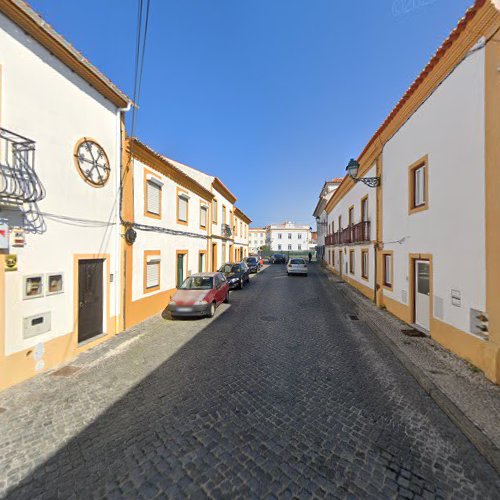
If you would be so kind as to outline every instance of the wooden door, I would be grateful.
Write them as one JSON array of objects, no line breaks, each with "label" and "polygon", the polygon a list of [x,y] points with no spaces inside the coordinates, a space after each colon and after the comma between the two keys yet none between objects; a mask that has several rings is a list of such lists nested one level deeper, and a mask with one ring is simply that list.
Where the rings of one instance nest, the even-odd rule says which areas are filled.
[{"label": "wooden door", "polygon": [[78,342],[82,342],[103,333],[103,259],[79,260],[78,277],[79,302],[78,311]]}]

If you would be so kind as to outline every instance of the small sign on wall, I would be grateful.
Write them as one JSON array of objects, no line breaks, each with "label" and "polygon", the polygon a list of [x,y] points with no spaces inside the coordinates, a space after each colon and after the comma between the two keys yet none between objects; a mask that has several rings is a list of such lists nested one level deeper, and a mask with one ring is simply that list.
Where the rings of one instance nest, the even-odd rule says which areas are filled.
[{"label": "small sign on wall", "polygon": [[5,271],[17,271],[17,255],[13,254],[10,254],[5,256]]},{"label": "small sign on wall", "polygon": [[12,229],[11,234],[11,243],[13,247],[24,247],[25,245],[25,234],[24,229],[16,227]]},{"label": "small sign on wall", "polygon": [[458,290],[452,289],[451,292],[451,303],[452,305],[457,307],[461,307],[461,292]]},{"label": "small sign on wall", "polygon": [[0,223],[0,249],[3,250],[8,250],[9,248],[9,228],[7,224],[5,223]]}]

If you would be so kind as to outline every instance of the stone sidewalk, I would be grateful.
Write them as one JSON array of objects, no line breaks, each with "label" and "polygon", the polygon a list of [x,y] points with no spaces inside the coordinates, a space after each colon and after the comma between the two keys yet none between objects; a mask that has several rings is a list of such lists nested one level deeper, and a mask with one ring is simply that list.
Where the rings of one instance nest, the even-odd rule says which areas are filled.
[{"label": "stone sidewalk", "polygon": [[447,350],[430,337],[408,337],[400,331],[410,326],[384,310],[379,308],[365,296],[329,271],[324,271],[334,287],[341,287],[346,297],[352,301],[359,318],[366,322],[370,328],[392,351],[448,416],[466,435],[495,468],[500,474],[500,387],[492,383],[474,366]]}]

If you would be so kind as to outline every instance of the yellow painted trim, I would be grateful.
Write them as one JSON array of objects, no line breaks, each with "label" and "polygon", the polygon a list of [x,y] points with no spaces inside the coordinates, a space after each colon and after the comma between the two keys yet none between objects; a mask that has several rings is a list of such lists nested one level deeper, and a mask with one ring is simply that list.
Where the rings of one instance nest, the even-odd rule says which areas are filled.
[{"label": "yellow painted trim", "polygon": [[[394,252],[391,250],[386,250],[382,251],[382,280],[381,282],[382,288],[391,291],[393,291],[394,281]],[[390,284],[385,283],[385,256],[390,254],[391,258],[391,279],[392,283]]]},{"label": "yellow painted trim", "polygon": [[384,307],[392,314],[408,324],[412,324],[412,317],[411,310],[410,306],[402,303],[384,295],[383,300]]},{"label": "yellow painted trim", "polygon": [[[488,37],[498,26],[500,14],[489,0],[473,7],[468,16],[460,22],[466,23],[465,29],[455,30],[436,53],[434,57],[414,83],[410,95],[405,95],[397,106],[386,119],[367,144],[357,159],[360,164],[358,176],[363,177],[381,154],[383,147],[400,129],[462,60],[482,36]],[[356,184],[347,174],[325,207],[326,212],[330,213],[333,209]]]},{"label": "yellow painted trim", "polygon": [[[428,156],[427,154],[408,167],[408,213],[409,215],[423,211],[428,210],[429,206],[429,179]],[[425,203],[416,207],[414,204],[415,196],[415,170],[421,167],[424,167],[425,195]]]},{"label": "yellow painted trim", "polygon": [[[143,254],[143,293],[148,294],[160,290],[161,286],[161,268],[162,270],[161,261],[161,250],[145,250]],[[147,287],[147,259],[151,256],[160,256],[160,262],[159,267],[160,265],[159,276],[159,282],[157,286],[153,287]]]},{"label": "yellow painted trim", "polygon": [[498,377],[498,360],[500,357],[500,347],[496,344],[492,342],[483,340],[473,335],[467,333],[435,318],[431,318],[431,336],[443,346],[482,370],[489,379],[498,384],[500,380]]},{"label": "yellow painted trim", "polygon": [[[367,248],[362,248],[361,251],[361,278],[364,280],[369,281],[369,249]],[[365,270],[363,265],[364,261],[364,257],[365,253],[367,256],[367,265]],[[366,272],[366,275],[362,273]]]},{"label": "yellow painted trim", "polygon": [[494,36],[486,45],[485,60],[485,196],[486,268],[486,311],[488,316],[489,338],[487,351],[488,359],[484,369],[486,376],[497,383],[500,383],[500,258],[500,197],[498,191],[500,184],[500,147],[500,74],[497,70],[500,66],[500,45],[498,41],[500,34],[500,15],[498,11],[495,20],[487,34],[487,38]]},{"label": "yellow painted trim", "polygon": [[[206,272],[207,262],[207,251],[205,250],[201,250],[199,251],[198,264],[198,272]],[[201,270],[199,264],[200,260],[200,256],[203,255],[204,255],[204,260],[203,258],[204,264],[204,265],[202,269]]]},{"label": "yellow painted trim", "polygon": [[177,283],[178,275],[178,255],[184,255],[186,260],[182,262],[184,262],[186,267],[184,279],[188,278],[189,272],[189,260],[188,254],[189,256],[189,252],[186,248],[182,250],[176,250],[175,261],[175,279],[178,287],[182,284],[181,283]]},{"label": "yellow painted trim", "polygon": [[143,192],[144,200],[144,216],[151,218],[157,219],[161,219],[162,215],[163,195],[163,189],[160,185],[160,210],[159,214],[154,213],[149,211],[148,202],[147,190],[148,186],[148,182],[147,176],[150,175],[156,178],[161,181],[161,177],[157,175],[151,170],[144,167],[143,172],[144,194]]},{"label": "yellow painted trim", "polygon": [[212,201],[212,224],[217,224],[218,216],[218,201],[215,197]]},{"label": "yellow painted trim", "polygon": [[[177,223],[183,225],[187,226],[189,224],[189,192],[181,188],[177,187],[176,188],[176,219]],[[187,205],[186,210],[186,221],[181,220],[179,217],[179,201],[182,196],[183,195],[184,195],[188,197],[186,201]]]},{"label": "yellow painted trim", "polygon": [[19,3],[12,0],[3,0],[0,3],[0,11],[11,20],[15,23],[25,32],[32,37],[60,61],[85,80],[101,94],[116,106],[122,108],[127,106],[128,102],[128,98],[101,73],[94,67],[75,49],[68,48],[67,43],[61,35],[57,33],[49,31],[47,23],[36,22],[25,10]]}]

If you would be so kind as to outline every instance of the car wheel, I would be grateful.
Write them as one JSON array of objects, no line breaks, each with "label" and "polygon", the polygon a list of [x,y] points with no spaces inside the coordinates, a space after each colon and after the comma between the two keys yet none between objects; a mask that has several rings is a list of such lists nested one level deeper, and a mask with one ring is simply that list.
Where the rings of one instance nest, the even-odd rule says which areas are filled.
[{"label": "car wheel", "polygon": [[214,316],[216,308],[215,302],[213,302],[210,306],[208,313],[208,317],[212,318]]},{"label": "car wheel", "polygon": [[228,291],[224,300],[224,303],[229,303],[229,291]]}]

